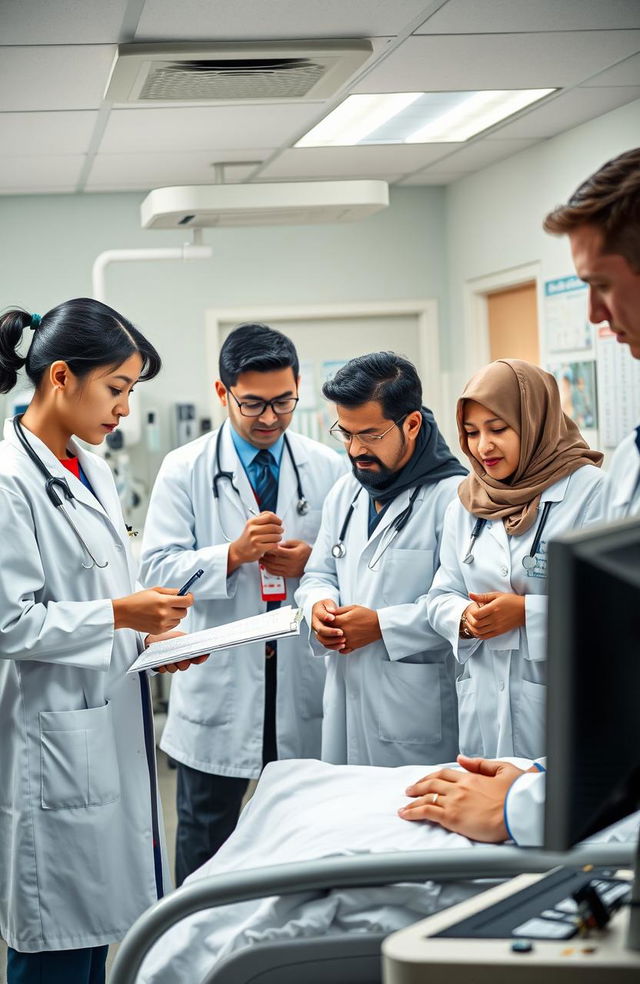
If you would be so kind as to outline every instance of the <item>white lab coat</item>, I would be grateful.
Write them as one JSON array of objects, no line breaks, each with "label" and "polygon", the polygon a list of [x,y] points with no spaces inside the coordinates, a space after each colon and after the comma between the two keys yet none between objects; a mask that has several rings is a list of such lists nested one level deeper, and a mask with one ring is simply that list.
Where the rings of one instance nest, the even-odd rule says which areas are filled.
[{"label": "white lab coat", "polygon": [[[610,468],[604,476],[601,512],[603,520],[618,520],[640,515],[640,457],[635,441],[635,433],[631,432],[621,443],[615,451]],[[510,836],[520,845],[542,845],[546,778],[543,773],[528,773],[518,778],[510,788],[505,801],[505,819]]]},{"label": "white lab coat", "polygon": [[336,764],[395,766],[455,759],[458,748],[454,669],[450,645],[430,626],[426,610],[426,594],[438,564],[443,516],[462,478],[458,475],[420,488],[410,520],[382,554],[393,519],[407,507],[412,489],[399,494],[368,538],[369,496],[364,488],[358,497],[344,540],[346,551],[345,557],[336,560],[331,553],[359,484],[355,476],[347,475],[334,487],[325,504],[321,528],[296,596],[310,628],[312,606],[321,599],[331,598],[339,605],[361,605],[377,611],[383,638],[348,655],[325,650],[310,631],[310,640],[316,655],[326,656],[327,678],[325,683],[322,758]]},{"label": "white lab coat", "polygon": [[[223,429],[220,458],[222,471],[232,472],[239,496],[226,478],[218,482],[219,500],[213,497],[217,430],[171,452],[164,461],[154,487],[145,526],[140,574],[147,585],[164,584],[179,587],[200,567],[205,572],[192,589],[195,599],[187,626],[192,632],[266,611],[266,604],[261,598],[258,563],[244,564],[227,577],[228,541],[238,538],[257,503],[226,423]],[[256,778],[262,770],[265,665],[264,642],[215,652],[207,662],[173,678],[168,719],[160,746],[176,761],[209,774]],[[312,659],[305,637],[282,638],[278,644],[277,689],[277,742],[279,758],[315,757],[319,755],[324,668]],[[288,437],[310,509],[306,516],[297,515],[298,496],[294,470],[285,448],[280,463],[277,515],[284,521],[284,539],[300,539],[313,544],[319,524],[323,500],[346,466],[338,454],[310,439],[288,431]],[[287,604],[291,604],[298,579],[287,579]]]},{"label": "white lab coat", "polygon": [[609,470],[605,474],[605,482],[603,492],[603,518],[610,520],[618,520],[640,515],[640,456],[635,441],[635,431],[623,440],[614,453]]},{"label": "white lab coat", "polygon": [[[9,420],[0,447],[0,707],[0,936],[21,952],[100,946],[120,939],[135,920],[157,897],[152,840],[152,790],[159,814],[155,774],[148,769],[140,686],[148,687],[146,676],[124,674],[144,645],[138,633],[125,629],[114,631],[112,600],[135,591],[135,578],[119,501],[109,468],[101,459],[70,442],[99,500],[63,466],[38,438],[26,435],[53,475],[66,478],[77,499],[66,506],[100,564],[108,560],[107,568],[82,569],[82,549],[46,495],[44,478],[19,443]],[[154,754],[152,733],[147,748]],[[165,867],[165,886],[172,887]]]},{"label": "white lab coat", "polygon": [[[536,533],[537,522],[522,536],[507,536],[502,521],[488,522],[475,544],[473,564],[464,564],[475,519],[456,498],[447,511],[441,545],[441,566],[434,579],[428,598],[428,615],[432,625],[450,642],[459,665],[457,684],[461,753],[492,758],[510,756],[533,758],[544,753],[544,712],[546,696],[546,550],[548,541],[561,534],[596,521],[601,517],[602,472],[593,465],[585,465],[542,492],[539,513],[547,500],[552,502],[538,551],[536,569],[528,574],[521,562],[531,550]],[[469,592],[483,593],[492,591],[511,592],[525,596],[525,626],[485,641],[460,639],[459,634],[460,616],[470,603]]]}]

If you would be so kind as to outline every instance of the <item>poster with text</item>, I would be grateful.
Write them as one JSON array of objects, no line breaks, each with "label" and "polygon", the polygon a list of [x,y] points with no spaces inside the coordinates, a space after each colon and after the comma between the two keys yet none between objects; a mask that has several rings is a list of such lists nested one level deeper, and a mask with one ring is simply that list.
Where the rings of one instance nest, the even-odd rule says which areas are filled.
[{"label": "poster with text", "polygon": [[545,320],[547,347],[548,352],[576,351],[590,349],[593,341],[593,330],[587,316],[587,285],[574,275],[547,281],[544,286]]}]

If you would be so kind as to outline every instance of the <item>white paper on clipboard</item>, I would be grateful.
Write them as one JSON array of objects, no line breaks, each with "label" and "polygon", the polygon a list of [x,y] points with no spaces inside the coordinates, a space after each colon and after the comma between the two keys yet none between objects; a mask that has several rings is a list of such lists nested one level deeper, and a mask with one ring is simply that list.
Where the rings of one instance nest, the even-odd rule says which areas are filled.
[{"label": "white paper on clipboard", "polygon": [[275,640],[299,634],[303,614],[301,609],[286,606],[261,614],[185,635],[153,644],[141,653],[127,672],[133,673],[204,654],[259,641]]}]

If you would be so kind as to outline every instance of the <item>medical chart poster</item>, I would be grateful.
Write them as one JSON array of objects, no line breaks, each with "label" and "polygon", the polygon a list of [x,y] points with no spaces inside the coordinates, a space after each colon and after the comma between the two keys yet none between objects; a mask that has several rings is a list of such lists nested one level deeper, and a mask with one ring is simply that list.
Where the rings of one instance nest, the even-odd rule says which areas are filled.
[{"label": "medical chart poster", "polygon": [[598,424],[596,386],[596,370],[595,361],[591,359],[582,361],[568,361],[552,366],[551,371],[555,377],[558,384],[562,409],[577,425],[581,431],[596,429]]},{"label": "medical chart poster", "polygon": [[568,276],[544,282],[545,323],[548,352],[577,351],[590,349],[593,343],[593,330],[587,316],[587,285],[576,276]]},{"label": "medical chart poster", "polygon": [[599,325],[596,333],[597,379],[599,398],[599,416],[600,438],[604,448],[615,448],[636,425],[640,417],[640,363],[631,356],[627,346],[618,342],[615,335],[607,325]]}]

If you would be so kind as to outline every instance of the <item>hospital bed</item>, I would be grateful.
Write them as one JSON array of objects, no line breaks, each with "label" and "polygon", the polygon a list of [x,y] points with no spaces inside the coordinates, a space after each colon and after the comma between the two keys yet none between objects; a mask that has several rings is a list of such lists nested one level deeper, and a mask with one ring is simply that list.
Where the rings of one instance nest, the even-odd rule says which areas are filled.
[{"label": "hospital bed", "polygon": [[[474,879],[505,879],[523,873],[545,872],[558,865],[600,865],[623,868],[633,863],[634,843],[588,843],[562,854],[505,846],[476,847],[472,850],[415,851],[333,858],[256,868],[195,881],[167,896],[141,916],[122,942],[112,969],[110,984],[134,984],[145,956],[166,931],[191,914],[244,900],[306,892],[324,892],[340,887],[367,887],[434,880],[438,882],[459,882]],[[380,946],[385,934],[356,933],[352,935],[309,937],[256,944],[236,952],[215,963],[206,976],[188,980],[181,976],[180,984],[338,984],[377,984],[381,981]]]}]

